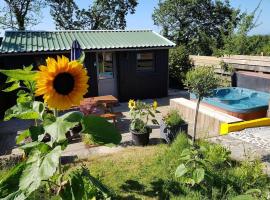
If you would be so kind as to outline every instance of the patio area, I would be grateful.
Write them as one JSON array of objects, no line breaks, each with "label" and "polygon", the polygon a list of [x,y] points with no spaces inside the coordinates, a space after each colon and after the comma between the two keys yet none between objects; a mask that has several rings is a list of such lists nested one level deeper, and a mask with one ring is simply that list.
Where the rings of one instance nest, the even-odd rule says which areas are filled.
[{"label": "patio area", "polygon": [[[237,160],[252,159],[261,159],[266,165],[266,171],[269,175],[270,171],[270,127],[261,127],[259,128],[252,128],[237,132],[231,133],[225,136],[221,136],[213,137],[207,140],[212,142],[221,144],[232,151],[232,157]],[[131,135],[129,131],[129,126],[130,120],[129,111],[127,103],[119,103],[114,109],[115,112],[122,112],[123,116],[118,121],[116,125],[120,131],[122,136],[122,140],[119,146],[115,147],[110,147],[100,146],[89,148],[85,146],[83,142],[77,140],[68,145],[67,149],[63,152],[63,157],[66,162],[76,159],[84,159],[97,154],[105,154],[118,152],[128,147],[133,145]],[[0,129],[0,159],[8,160],[11,156],[11,159],[17,159],[21,152],[16,148],[15,139],[18,131],[24,130],[34,122],[28,121],[23,121],[14,119],[7,122],[1,122]],[[159,105],[158,109],[159,113],[156,114],[157,121],[160,121],[165,113],[169,111],[170,107],[170,99],[177,98],[188,98],[189,94],[185,91],[169,89],[169,97],[157,99]],[[152,125],[153,131],[150,135],[150,145],[153,145],[164,142],[160,137],[159,125]],[[189,133],[192,133],[192,122],[189,121]],[[152,102],[152,99],[148,99],[144,102]]]},{"label": "patio area", "polygon": [[[100,147],[86,148],[82,141],[75,141],[70,144],[65,151],[63,155],[68,157],[85,158],[92,154],[101,153],[108,153],[117,151],[122,148],[132,145],[131,133],[129,131],[130,118],[129,113],[128,103],[126,102],[124,103],[120,103],[114,108],[114,112],[122,112],[123,116],[117,121],[116,126],[119,129],[122,136],[122,140],[119,146],[112,148],[101,146]],[[15,139],[19,130],[20,131],[27,129],[34,122],[28,121],[13,119],[7,122],[0,122],[0,153],[1,157],[6,157],[15,154],[20,154],[19,150],[16,147]],[[170,89],[168,97],[164,98],[156,99],[159,105],[158,109],[159,113],[156,114],[157,121],[160,121],[163,115],[170,109],[169,104],[170,99],[175,98],[188,98],[188,94],[187,91]],[[150,145],[161,143],[160,135],[159,126],[153,125],[153,130],[150,136]],[[152,99],[146,99],[145,102],[152,102]]]}]

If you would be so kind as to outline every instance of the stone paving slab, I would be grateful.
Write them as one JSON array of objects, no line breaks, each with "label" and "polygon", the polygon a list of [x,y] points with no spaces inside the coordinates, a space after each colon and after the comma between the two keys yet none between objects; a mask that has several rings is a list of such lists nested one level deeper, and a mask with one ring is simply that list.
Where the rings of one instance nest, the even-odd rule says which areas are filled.
[{"label": "stone paving slab", "polygon": [[0,156],[5,155],[11,154],[12,153],[12,149],[16,148],[16,137],[18,132],[24,130],[28,128],[32,125],[34,124],[34,122],[30,120],[25,120],[11,119],[13,120],[0,122]]},{"label": "stone paving slab", "polygon": [[220,136],[212,138],[209,138],[208,141],[219,144],[225,147],[231,151],[231,158],[235,160],[241,161],[246,160],[253,160],[257,159],[262,160],[262,161],[265,166],[265,172],[270,175],[270,151],[246,141],[244,141],[238,138],[232,137],[231,134],[227,134],[229,135]]}]

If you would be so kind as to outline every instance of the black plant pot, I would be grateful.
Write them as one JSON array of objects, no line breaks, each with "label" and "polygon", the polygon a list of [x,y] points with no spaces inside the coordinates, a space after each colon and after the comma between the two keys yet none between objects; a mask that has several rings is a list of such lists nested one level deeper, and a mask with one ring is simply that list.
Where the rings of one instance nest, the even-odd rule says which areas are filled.
[{"label": "black plant pot", "polygon": [[188,124],[186,123],[182,123],[170,128],[168,127],[167,126],[163,120],[161,120],[160,125],[160,134],[161,138],[162,138],[168,143],[172,143],[179,133],[186,133],[187,135],[188,129]]},{"label": "black plant pot", "polygon": [[147,133],[140,133],[133,130],[130,130],[132,134],[132,141],[134,145],[139,146],[144,146],[148,144],[149,142],[149,138],[150,134],[152,131],[152,129],[148,128],[147,131],[148,129]]}]

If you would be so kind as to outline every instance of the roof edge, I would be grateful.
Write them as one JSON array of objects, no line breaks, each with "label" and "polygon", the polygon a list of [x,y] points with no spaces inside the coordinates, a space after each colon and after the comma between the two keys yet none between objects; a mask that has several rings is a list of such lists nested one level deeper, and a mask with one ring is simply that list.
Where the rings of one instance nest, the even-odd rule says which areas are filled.
[{"label": "roof edge", "polygon": [[165,37],[158,33],[154,31],[152,31],[152,32],[161,38],[165,40],[166,40],[169,44],[170,42],[173,47],[177,45],[176,44]]},{"label": "roof edge", "polygon": [[42,32],[153,32],[153,30],[149,29],[132,29],[124,30],[119,29],[115,30],[6,30],[5,33],[13,33],[15,32],[24,33],[31,32],[29,33]]}]

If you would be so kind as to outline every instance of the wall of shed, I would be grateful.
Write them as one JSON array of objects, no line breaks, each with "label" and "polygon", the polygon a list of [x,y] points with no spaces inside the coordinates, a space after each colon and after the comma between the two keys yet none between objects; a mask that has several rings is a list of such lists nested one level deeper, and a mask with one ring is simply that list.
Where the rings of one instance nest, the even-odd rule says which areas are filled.
[{"label": "wall of shed", "polygon": [[[163,50],[151,50],[154,54],[154,58],[155,70],[151,72],[136,71],[137,63],[137,53],[141,51],[121,51],[115,52],[116,56],[117,77],[118,97],[120,101],[127,101],[130,99],[158,98],[168,96],[168,49]],[[0,69],[11,69],[22,68],[22,66],[27,66],[32,64],[36,70],[38,65],[45,64],[46,57],[56,57],[58,55],[63,55],[70,57],[69,53],[60,54],[56,52],[49,54],[21,55],[11,56],[0,56]],[[96,68],[94,65],[96,58],[95,53],[86,52],[85,57],[85,66],[87,67],[90,78],[89,83],[89,93],[85,96],[98,96],[98,85]],[[12,106],[16,103],[16,92],[6,93],[0,91],[0,119],[4,116],[4,111]],[[0,90],[2,90],[5,86],[6,77],[0,74]]]},{"label": "wall of shed", "polygon": [[119,96],[118,97],[120,101],[126,101],[130,99],[134,99],[157,98],[164,97],[168,95],[168,50],[151,50],[154,54],[155,71],[151,72],[141,71],[136,71],[137,61],[137,55],[138,51],[117,52],[116,56],[117,60],[118,76],[118,92]]}]

